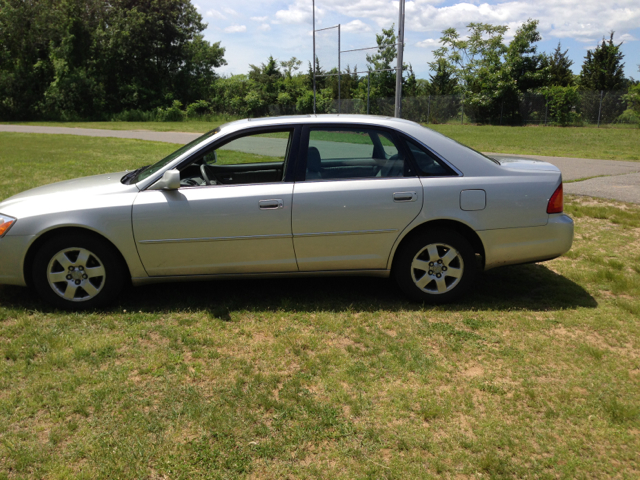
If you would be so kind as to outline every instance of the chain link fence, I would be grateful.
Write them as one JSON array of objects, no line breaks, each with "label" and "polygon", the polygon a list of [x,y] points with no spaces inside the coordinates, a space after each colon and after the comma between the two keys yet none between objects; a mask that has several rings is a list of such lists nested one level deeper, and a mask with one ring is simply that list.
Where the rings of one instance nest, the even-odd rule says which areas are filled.
[{"label": "chain link fence", "polygon": [[[529,125],[605,126],[636,127],[640,126],[640,115],[630,109],[626,91],[583,91],[577,93],[570,101],[561,103],[542,94],[524,94],[508,98],[466,98],[462,95],[434,95],[402,98],[402,118],[426,124],[479,124],[521,126]],[[342,99],[339,106],[337,100],[316,113],[367,114],[389,116],[394,116],[394,98],[379,98],[361,99]],[[271,116],[297,114],[306,112],[298,112],[295,108],[272,105],[269,110]]]}]

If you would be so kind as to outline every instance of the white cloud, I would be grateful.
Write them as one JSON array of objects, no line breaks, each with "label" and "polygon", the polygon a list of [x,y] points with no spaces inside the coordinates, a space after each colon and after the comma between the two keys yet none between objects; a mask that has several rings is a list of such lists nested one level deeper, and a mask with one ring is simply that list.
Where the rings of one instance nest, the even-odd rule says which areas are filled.
[{"label": "white cloud", "polygon": [[251,20],[258,22],[266,22],[268,18],[268,16],[256,17],[255,15],[254,17],[250,17]]},{"label": "white cloud", "polygon": [[440,47],[441,46],[440,41],[439,39],[432,39],[430,38],[416,43],[417,46],[422,48],[435,49]]},{"label": "white cloud", "polygon": [[[294,24],[312,23],[312,3],[305,0],[295,0],[294,4],[290,4],[286,10],[278,10],[275,15],[277,23]],[[316,19],[320,16],[323,10],[316,6]]]},{"label": "white cloud", "polygon": [[355,32],[359,33],[366,32],[370,32],[371,28],[366,24],[360,20],[354,20],[346,24],[341,25],[341,32]]},{"label": "white cloud", "polygon": [[228,7],[223,7],[222,10],[226,13],[232,15],[236,15],[237,17],[238,13],[236,11]]},{"label": "white cloud", "polygon": [[247,29],[245,25],[231,25],[233,26],[226,27],[223,32],[230,33],[241,33],[246,31]]},{"label": "white cloud", "polygon": [[463,3],[438,8],[434,5],[407,3],[407,29],[415,31],[433,31],[435,25],[441,26],[437,30],[453,27],[463,31],[469,22],[481,22],[495,24],[507,24],[510,28],[507,39],[514,34],[516,29],[528,18],[538,19],[540,23],[539,30],[544,37],[571,38],[586,42],[592,42],[612,30],[623,31],[634,29],[640,24],[640,4],[635,0],[615,0],[604,8],[599,0],[538,0],[534,2],[518,0],[494,4],[483,3],[479,4]]},{"label": "white cloud", "polygon": [[259,31],[267,31],[271,30],[271,26],[269,24],[265,23],[262,23],[258,28]]},{"label": "white cloud", "polygon": [[[624,34],[640,26],[640,3],[636,0],[613,0],[605,5],[599,0],[508,0],[493,4],[480,0],[467,0],[451,5],[440,6],[444,0],[415,0],[406,2],[406,30],[415,32],[440,31],[452,26],[462,32],[470,22],[479,22],[508,25],[510,30],[505,36],[507,40],[513,37],[517,28],[529,18],[540,20],[539,30],[544,37],[571,38],[585,42],[593,42],[612,30]],[[361,21],[373,21],[380,27],[388,28],[393,22],[397,24],[398,12],[398,0],[321,0],[322,9],[316,5],[316,19],[332,12]],[[275,12],[277,23],[297,24],[311,23],[311,2],[307,0],[293,0],[286,9]]]},{"label": "white cloud", "polygon": [[622,35],[617,39],[620,41],[628,42],[631,41],[636,41],[639,39],[628,33]]},{"label": "white cloud", "polygon": [[205,15],[208,17],[211,17],[224,20],[227,18],[223,14],[216,10],[208,10]]}]

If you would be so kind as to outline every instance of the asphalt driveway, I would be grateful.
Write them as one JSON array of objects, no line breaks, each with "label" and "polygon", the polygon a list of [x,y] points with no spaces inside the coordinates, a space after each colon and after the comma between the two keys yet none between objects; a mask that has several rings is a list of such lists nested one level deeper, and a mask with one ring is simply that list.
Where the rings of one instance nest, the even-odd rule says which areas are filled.
[{"label": "asphalt driveway", "polygon": [[[592,196],[640,204],[640,162],[620,161],[526,155],[517,156],[551,163],[557,166],[562,172],[565,183],[564,191],[569,194]],[[196,133],[137,131],[95,129],[38,126],[10,125],[0,125],[0,132],[36,133],[51,134],[64,134],[84,136],[126,138],[182,144],[187,143],[201,135]],[[497,154],[489,154],[498,157],[512,157],[517,155]],[[248,152],[252,149],[252,145],[247,145]],[[279,146],[274,145],[278,151],[282,151]],[[277,142],[278,140],[285,141],[280,139],[271,139]]]}]

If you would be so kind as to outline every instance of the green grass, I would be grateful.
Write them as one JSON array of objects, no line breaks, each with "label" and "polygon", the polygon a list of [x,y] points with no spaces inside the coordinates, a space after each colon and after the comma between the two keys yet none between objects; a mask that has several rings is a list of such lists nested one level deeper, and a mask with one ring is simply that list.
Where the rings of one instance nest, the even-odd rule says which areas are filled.
[{"label": "green grass", "polygon": [[36,121],[32,122],[0,122],[0,124],[43,126],[77,128],[101,129],[120,130],[140,130],[166,132],[176,132],[205,133],[223,124],[234,120],[220,119],[219,120],[205,121],[161,122],[124,122],[120,121],[100,122],[50,122],[44,121],[40,122]]},{"label": "green grass", "polygon": [[[408,303],[390,281],[378,279],[315,279],[234,281],[155,285],[131,289],[114,308],[88,313],[64,313],[45,307],[29,289],[0,286],[0,478],[104,479],[153,478],[189,479],[206,478],[489,478],[635,478],[639,476],[640,424],[640,206],[576,197],[568,197],[567,210],[576,220],[576,241],[568,255],[544,264],[507,267],[482,274],[470,296],[455,306],[431,307]],[[171,146],[136,141],[71,137],[29,136],[30,140],[0,136],[0,173],[17,184],[30,186],[67,175],[54,158],[85,174],[108,171],[129,162],[141,165]],[[0,184],[0,199],[10,195],[17,188],[11,183]],[[30,143],[15,155],[13,146]]]},{"label": "green grass", "polygon": [[640,161],[640,129],[610,129],[543,127],[462,126],[458,125],[427,125],[431,128],[477,150],[484,152],[557,156],[580,158]]},{"label": "green grass", "polygon": [[127,169],[132,170],[141,166],[155,163],[177,149],[180,145],[157,142],[124,139],[70,136],[66,135],[0,133],[0,185],[0,200],[29,188],[58,181],[96,174],[122,171]]},{"label": "green grass", "polygon": [[[608,128],[536,127],[515,127],[460,125],[436,125],[430,124],[429,127],[479,151],[485,152],[553,156],[562,156],[580,158],[640,161],[640,129]],[[28,125],[39,125],[128,130],[177,131],[182,132],[206,132],[226,122],[207,122],[189,121],[184,122],[24,122],[19,124]]]}]

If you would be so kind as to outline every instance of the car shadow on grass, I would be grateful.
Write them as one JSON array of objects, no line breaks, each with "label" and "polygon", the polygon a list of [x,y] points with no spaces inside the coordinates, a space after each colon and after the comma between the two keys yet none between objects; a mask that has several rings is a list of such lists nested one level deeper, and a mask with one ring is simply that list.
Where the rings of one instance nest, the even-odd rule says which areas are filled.
[{"label": "car shadow on grass", "polygon": [[[122,310],[150,312],[205,311],[214,317],[230,321],[230,312],[242,310],[314,312],[321,311],[408,311],[434,308],[451,311],[514,310],[545,311],[597,307],[597,302],[583,287],[539,264],[498,268],[480,275],[468,295],[456,303],[437,307],[411,302],[405,297],[392,280],[361,277],[281,278],[156,284],[132,288],[123,294],[117,306],[105,309],[114,313]],[[0,306],[26,310],[53,311],[39,300],[33,291],[23,288],[6,286],[0,289]]]}]

